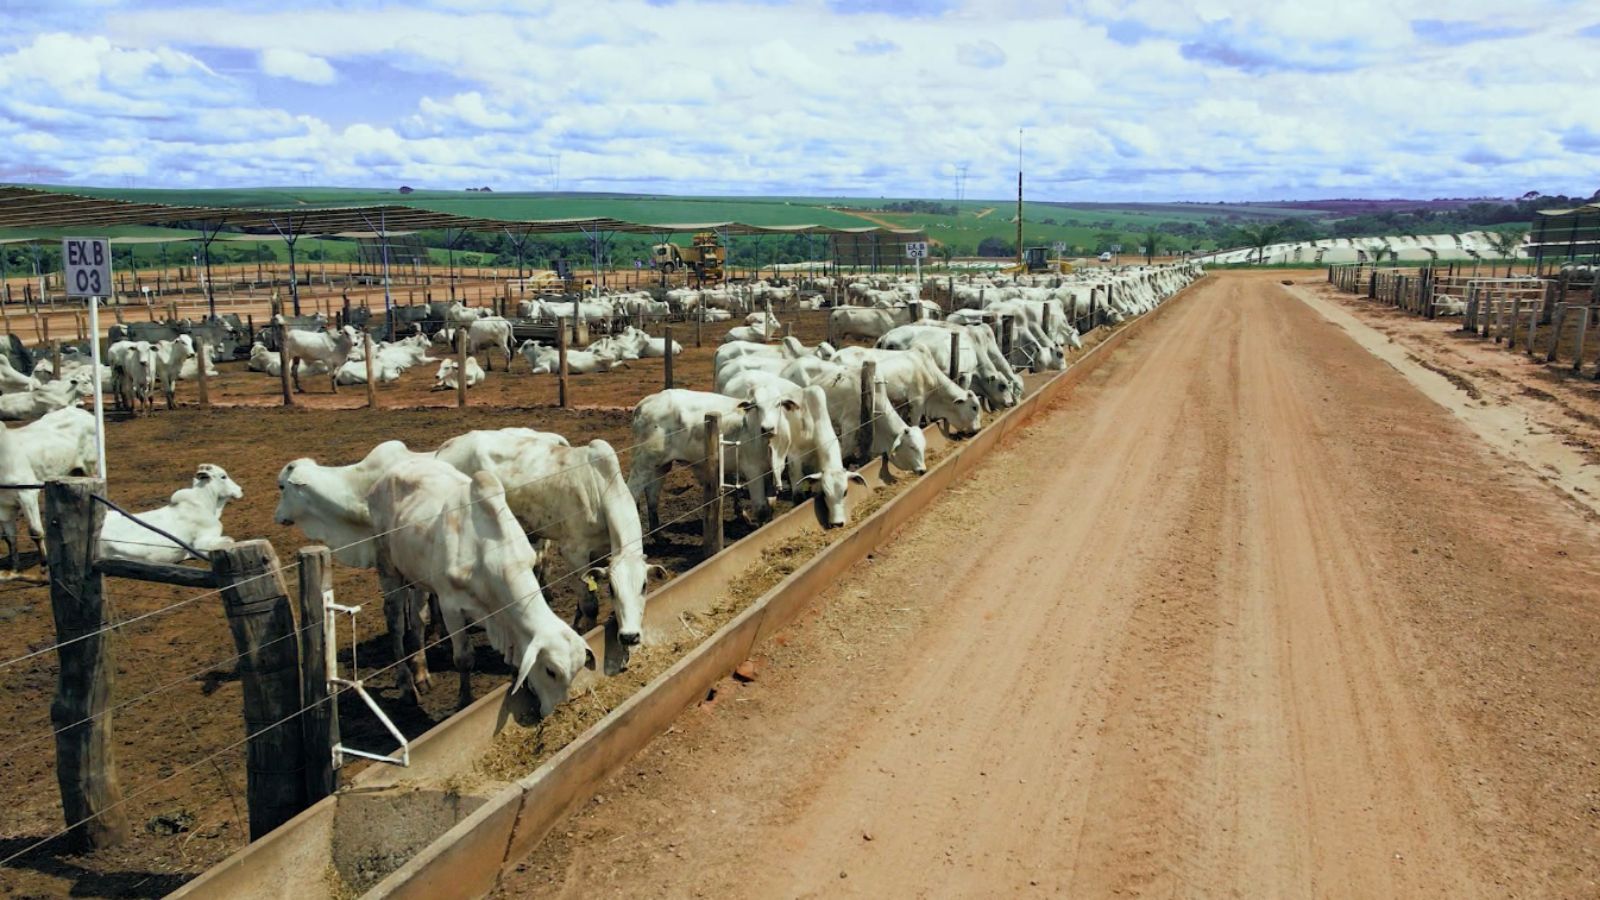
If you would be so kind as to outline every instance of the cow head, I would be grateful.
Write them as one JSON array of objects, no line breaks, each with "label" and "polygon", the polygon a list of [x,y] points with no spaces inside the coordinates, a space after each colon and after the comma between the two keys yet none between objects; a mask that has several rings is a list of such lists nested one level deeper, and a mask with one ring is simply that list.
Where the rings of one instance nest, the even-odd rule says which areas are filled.
[{"label": "cow head", "polygon": [[969,390],[963,391],[951,384],[952,389],[949,393],[937,392],[930,397],[929,413],[932,418],[944,420],[952,433],[960,435],[977,433],[981,423],[981,404],[977,395]]},{"label": "cow head", "polygon": [[456,384],[448,383],[456,379],[459,368],[459,362],[453,358],[447,358],[442,361],[436,374],[435,384],[432,390],[444,390],[456,387]]},{"label": "cow head", "polygon": [[667,570],[661,566],[647,563],[641,552],[625,552],[612,558],[609,565],[591,567],[585,574],[586,579],[596,580],[605,576],[611,588],[614,612],[617,619],[619,641],[626,646],[635,646],[641,642],[644,608],[644,596],[647,592],[648,580],[652,574],[662,579],[668,578]]},{"label": "cow head", "polygon": [[752,393],[750,398],[740,403],[737,407],[744,412],[747,427],[756,431],[763,436],[771,438],[776,435],[783,424],[786,413],[799,409],[797,404],[793,399],[784,397],[768,386],[763,384],[757,387]]},{"label": "cow head", "polygon": [[819,500],[823,509],[823,523],[826,528],[842,527],[848,520],[847,498],[849,482],[853,480],[865,486],[866,481],[858,472],[841,469],[831,469],[826,471],[805,475],[800,485],[811,491]]},{"label": "cow head", "polygon": [[280,492],[280,500],[273,515],[277,524],[291,527],[307,507],[306,484],[303,478],[297,477],[296,469],[305,465],[315,466],[315,462],[307,457],[289,462],[281,469],[277,481]]},{"label": "cow head", "polygon": [[1009,408],[1017,403],[1012,394],[1012,382],[998,371],[981,371],[964,376],[962,381],[958,382],[961,387],[975,392],[993,409]]},{"label": "cow head", "polygon": [[926,437],[920,429],[912,426],[906,426],[896,435],[887,452],[890,464],[904,471],[910,471],[920,475],[926,471]]},{"label": "cow head", "polygon": [[192,487],[209,489],[221,502],[243,498],[242,488],[230,478],[227,472],[219,466],[212,464],[202,464],[198,466],[192,482]]},{"label": "cow head", "polygon": [[566,700],[572,683],[581,669],[595,670],[596,664],[595,657],[585,641],[569,626],[562,621],[552,634],[538,634],[524,650],[512,692],[522,689],[525,685],[531,689],[537,701],[534,706],[540,719],[551,714],[557,705]]}]

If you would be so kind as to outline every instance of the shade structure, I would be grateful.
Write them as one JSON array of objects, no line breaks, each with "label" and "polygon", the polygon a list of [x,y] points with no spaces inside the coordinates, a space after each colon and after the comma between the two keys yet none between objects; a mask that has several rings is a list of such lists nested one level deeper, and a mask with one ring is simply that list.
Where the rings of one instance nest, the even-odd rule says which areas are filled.
[{"label": "shade structure", "polygon": [[566,218],[523,218],[461,214],[428,206],[455,205],[453,201],[431,199],[377,204],[350,204],[299,202],[276,205],[202,205],[155,202],[153,198],[165,198],[167,192],[73,190],[22,185],[0,185],[0,231],[10,229],[37,233],[37,237],[13,236],[13,240],[45,239],[61,229],[206,223],[209,229],[225,228],[234,233],[274,235],[290,232],[300,235],[332,235],[360,233],[370,236],[443,228],[549,234],[598,232],[650,234],[714,231],[735,235],[842,234],[920,234],[920,230],[816,223],[762,225],[735,221],[685,221],[643,222],[603,216]]}]

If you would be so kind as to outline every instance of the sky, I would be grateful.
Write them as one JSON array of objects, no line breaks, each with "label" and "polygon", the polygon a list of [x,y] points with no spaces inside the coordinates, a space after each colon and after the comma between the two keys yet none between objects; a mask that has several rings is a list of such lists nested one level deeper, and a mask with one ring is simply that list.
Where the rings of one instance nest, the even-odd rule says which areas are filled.
[{"label": "sky", "polygon": [[444,0],[402,6],[349,0],[202,3],[179,0],[0,0],[0,181],[148,187],[341,186],[738,195],[954,197],[963,166],[966,198],[1014,196],[1019,128],[1030,199],[1072,201],[1514,196],[1529,190],[1587,195],[1600,187],[1600,1],[1396,2],[1013,0],[569,0],[520,3]]}]

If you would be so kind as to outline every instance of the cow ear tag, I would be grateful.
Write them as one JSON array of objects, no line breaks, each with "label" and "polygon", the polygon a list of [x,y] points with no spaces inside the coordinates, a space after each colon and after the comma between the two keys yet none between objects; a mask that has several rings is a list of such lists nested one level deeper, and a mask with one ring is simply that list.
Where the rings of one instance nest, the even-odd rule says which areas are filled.
[{"label": "cow ear tag", "polygon": [[590,592],[599,593],[599,586],[596,578],[587,574],[584,579],[584,580],[587,587]]}]

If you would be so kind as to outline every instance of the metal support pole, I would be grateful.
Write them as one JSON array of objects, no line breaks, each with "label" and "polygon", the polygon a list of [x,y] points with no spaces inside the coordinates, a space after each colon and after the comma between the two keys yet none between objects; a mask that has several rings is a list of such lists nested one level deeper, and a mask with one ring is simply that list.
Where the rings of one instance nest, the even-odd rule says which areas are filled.
[{"label": "metal support pole", "polygon": [[[89,303],[91,366],[92,364],[93,409],[96,426],[96,447],[97,477],[103,481],[107,476],[107,462],[105,446],[105,427],[98,310],[99,306],[99,297],[90,297]],[[54,373],[57,378],[61,377],[60,361],[58,357]]]},{"label": "metal support pole", "polygon": [[467,371],[468,355],[467,351],[468,339],[467,328],[463,326],[456,329],[456,349],[458,366],[457,379],[457,408],[465,408],[467,404],[467,396],[468,382]]}]

